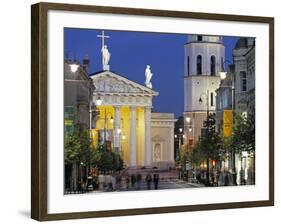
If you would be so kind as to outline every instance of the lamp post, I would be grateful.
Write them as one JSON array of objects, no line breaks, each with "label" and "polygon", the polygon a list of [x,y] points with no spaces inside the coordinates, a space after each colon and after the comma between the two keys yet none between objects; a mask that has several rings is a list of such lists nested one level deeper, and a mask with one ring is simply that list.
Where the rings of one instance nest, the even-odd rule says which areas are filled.
[{"label": "lamp post", "polygon": [[[224,68],[224,66],[222,66],[222,70],[220,73],[221,80],[224,80],[227,76],[227,74],[230,74],[231,85],[220,85],[220,87],[232,88],[231,89],[231,100],[232,118],[232,126],[234,125],[234,121],[235,121],[234,117],[235,109],[235,82],[234,73],[230,72],[226,72]],[[235,160],[235,152],[234,148],[232,148],[231,155],[232,160],[231,162],[232,168],[232,172],[234,185],[237,185],[237,176]],[[232,129],[232,135],[233,133],[233,127]],[[224,63],[228,62],[230,61],[226,61]]]},{"label": "lamp post", "polygon": [[[193,140],[192,145],[194,141],[195,129],[194,131],[195,127],[193,123],[193,121],[190,117],[186,117],[187,128],[187,137],[190,135],[188,133],[191,132],[192,132],[192,142]],[[187,138],[187,142],[188,141],[191,139],[189,138]]]},{"label": "lamp post", "polygon": [[[207,125],[208,129],[205,131],[209,132],[209,91],[208,88],[205,94],[205,92],[201,93],[199,100],[200,105],[203,102],[202,97],[203,96],[207,97],[206,98],[207,115]],[[207,169],[206,174],[206,185],[208,186],[210,185],[209,170],[209,155],[207,158],[207,162],[206,166],[207,164],[206,171]],[[205,135],[204,138],[206,137]]]},{"label": "lamp post", "polygon": [[[103,140],[105,145],[106,141],[106,138],[107,124],[108,117],[107,116],[108,114],[106,109],[104,109],[104,133],[103,133],[104,135]],[[96,105],[99,106],[102,104],[102,100],[99,95],[98,98],[96,100]],[[110,122],[113,123],[113,117],[110,113],[109,115],[111,115],[110,118]]]}]

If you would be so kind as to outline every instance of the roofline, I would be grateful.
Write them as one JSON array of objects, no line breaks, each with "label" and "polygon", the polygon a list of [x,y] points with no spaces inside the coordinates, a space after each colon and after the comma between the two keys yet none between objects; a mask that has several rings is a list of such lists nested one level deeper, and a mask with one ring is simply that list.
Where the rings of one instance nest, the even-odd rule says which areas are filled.
[{"label": "roofline", "polygon": [[140,86],[148,90],[148,91],[152,91],[156,96],[159,95],[159,92],[156,91],[147,87],[144,85],[138,83],[129,79],[128,78],[113,71],[109,71],[105,70],[105,71],[96,72],[88,75],[92,78],[93,76],[97,76],[103,74],[107,72],[109,72],[113,74],[121,77],[122,78],[126,79],[127,81],[135,83],[135,84]]}]

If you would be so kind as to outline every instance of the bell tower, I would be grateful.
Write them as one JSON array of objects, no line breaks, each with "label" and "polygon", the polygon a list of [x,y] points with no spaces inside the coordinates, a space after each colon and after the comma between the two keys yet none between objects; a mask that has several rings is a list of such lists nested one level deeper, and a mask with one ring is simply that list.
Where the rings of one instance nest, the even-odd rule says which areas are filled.
[{"label": "bell tower", "polygon": [[203,125],[203,121],[206,120],[208,110],[211,113],[215,111],[216,105],[216,90],[219,86],[220,82],[220,77],[219,72],[222,71],[225,59],[225,47],[222,41],[222,37],[217,36],[197,35],[188,35],[188,41],[184,46],[184,118],[186,143],[193,145],[201,135],[201,129]]}]

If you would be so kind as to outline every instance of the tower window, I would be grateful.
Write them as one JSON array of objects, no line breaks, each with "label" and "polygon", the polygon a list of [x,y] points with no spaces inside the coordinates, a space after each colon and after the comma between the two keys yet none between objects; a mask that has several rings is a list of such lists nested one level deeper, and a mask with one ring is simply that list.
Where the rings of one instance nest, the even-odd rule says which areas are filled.
[{"label": "tower window", "polygon": [[197,64],[197,75],[201,75],[202,73],[202,56],[200,55],[197,56],[197,62],[196,60]]},{"label": "tower window", "polygon": [[202,35],[198,35],[197,37],[197,41],[202,41],[203,37],[202,39]]},{"label": "tower window", "polygon": [[224,61],[222,56],[221,59],[221,71],[224,71]]},{"label": "tower window", "polygon": [[210,65],[211,75],[215,75],[216,73],[216,60],[215,56],[211,56],[210,63]]},{"label": "tower window", "polygon": [[211,101],[210,99],[211,103],[210,101],[211,106],[214,106],[214,95],[212,91],[210,95]]},{"label": "tower window", "polygon": [[188,55],[187,60],[187,72],[189,76],[190,74],[190,57]]},{"label": "tower window", "polygon": [[247,92],[247,79],[246,72],[242,72],[240,73],[241,79],[241,91],[245,92],[246,90]]}]

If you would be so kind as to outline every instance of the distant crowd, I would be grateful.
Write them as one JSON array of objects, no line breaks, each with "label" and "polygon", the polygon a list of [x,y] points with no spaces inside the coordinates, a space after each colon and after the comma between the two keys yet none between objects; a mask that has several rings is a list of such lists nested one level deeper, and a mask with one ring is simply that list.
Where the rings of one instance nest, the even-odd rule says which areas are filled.
[{"label": "distant crowd", "polygon": [[83,185],[79,182],[78,185],[78,192],[89,191],[89,190],[108,191],[112,191],[133,190],[141,190],[148,189],[146,190],[154,189],[158,189],[158,188],[160,177],[158,173],[150,174],[144,174],[138,173],[134,174],[119,174],[105,173],[101,173],[99,174],[94,176],[89,179],[88,180],[87,186]]}]

